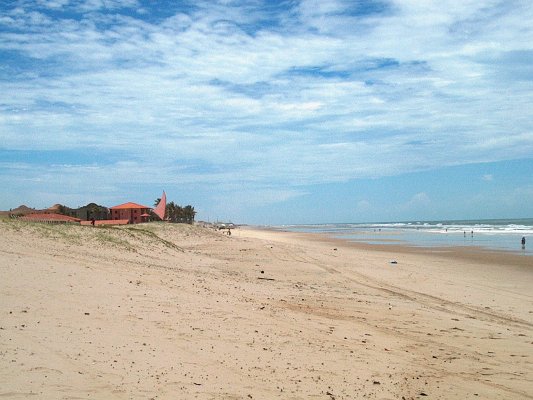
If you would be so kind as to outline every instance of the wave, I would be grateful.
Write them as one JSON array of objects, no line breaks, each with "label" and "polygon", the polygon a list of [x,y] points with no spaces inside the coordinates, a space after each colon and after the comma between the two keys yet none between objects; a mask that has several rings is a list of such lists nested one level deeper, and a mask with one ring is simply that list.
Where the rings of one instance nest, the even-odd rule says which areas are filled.
[{"label": "wave", "polygon": [[284,229],[303,231],[318,232],[329,233],[351,231],[353,230],[358,231],[367,229],[372,230],[376,229],[387,230],[413,230],[440,233],[465,232],[469,233],[474,232],[484,234],[516,234],[533,235],[533,219],[521,219],[519,220],[469,220],[447,221],[388,222],[370,223],[341,223],[319,224],[285,225],[280,227]]},{"label": "wave", "polygon": [[292,225],[286,225],[278,227],[284,230],[299,232],[307,232],[324,234],[348,240],[379,244],[386,244],[392,240],[396,243],[400,241],[416,246],[479,246],[494,249],[502,249],[530,254],[533,248],[529,245],[527,249],[521,247],[521,238],[533,236],[533,219],[515,219],[513,220],[471,220],[449,221],[421,221],[362,223],[343,223]]}]

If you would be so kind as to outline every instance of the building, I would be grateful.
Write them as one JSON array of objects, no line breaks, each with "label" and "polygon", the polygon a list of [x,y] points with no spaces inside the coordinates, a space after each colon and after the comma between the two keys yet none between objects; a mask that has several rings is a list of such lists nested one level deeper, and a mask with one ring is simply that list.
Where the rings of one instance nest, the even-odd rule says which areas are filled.
[{"label": "building", "polygon": [[34,222],[48,223],[55,224],[80,224],[80,219],[72,217],[65,215],[48,212],[44,213],[34,213],[23,216],[18,219],[23,221]]},{"label": "building", "polygon": [[83,221],[83,220],[79,223],[83,226],[108,226],[121,225],[125,225],[129,224],[129,219],[124,219],[126,220],[95,220]]},{"label": "building", "polygon": [[111,216],[111,220],[128,220],[130,224],[145,222],[149,216],[151,208],[146,206],[135,203],[129,202],[119,205],[110,208]]}]

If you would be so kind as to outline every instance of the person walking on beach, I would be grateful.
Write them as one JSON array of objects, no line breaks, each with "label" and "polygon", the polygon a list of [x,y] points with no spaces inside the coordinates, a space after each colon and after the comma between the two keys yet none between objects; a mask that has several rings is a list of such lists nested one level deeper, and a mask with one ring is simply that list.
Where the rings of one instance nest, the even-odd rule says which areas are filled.
[{"label": "person walking on beach", "polygon": [[521,240],[522,248],[523,249],[525,249],[526,239],[524,235]]}]

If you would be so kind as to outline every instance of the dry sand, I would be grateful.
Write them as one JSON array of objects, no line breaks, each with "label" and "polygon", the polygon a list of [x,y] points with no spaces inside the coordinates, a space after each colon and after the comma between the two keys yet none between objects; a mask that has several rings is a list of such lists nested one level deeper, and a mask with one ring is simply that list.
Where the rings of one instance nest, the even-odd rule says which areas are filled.
[{"label": "dry sand", "polygon": [[533,258],[468,250],[428,251],[355,245],[309,235],[240,228],[230,237],[208,229],[184,225],[150,224],[113,228],[43,225],[0,220],[0,398],[15,399],[360,399],[533,399]]}]

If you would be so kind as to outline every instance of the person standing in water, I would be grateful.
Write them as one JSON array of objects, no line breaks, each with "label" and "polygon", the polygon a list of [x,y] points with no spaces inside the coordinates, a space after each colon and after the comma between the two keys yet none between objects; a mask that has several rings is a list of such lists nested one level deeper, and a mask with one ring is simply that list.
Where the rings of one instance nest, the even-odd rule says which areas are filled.
[{"label": "person standing in water", "polygon": [[524,235],[521,240],[522,249],[525,249],[526,239]]}]

